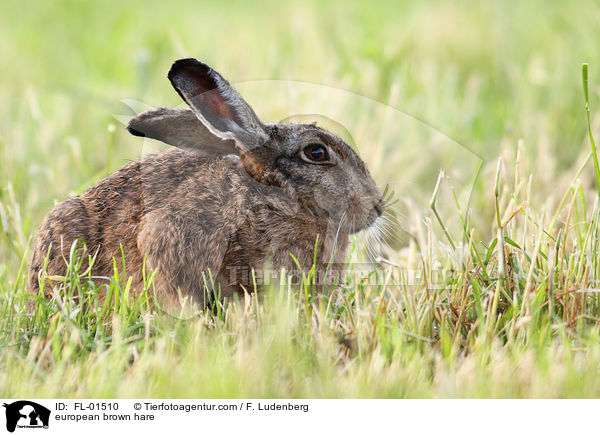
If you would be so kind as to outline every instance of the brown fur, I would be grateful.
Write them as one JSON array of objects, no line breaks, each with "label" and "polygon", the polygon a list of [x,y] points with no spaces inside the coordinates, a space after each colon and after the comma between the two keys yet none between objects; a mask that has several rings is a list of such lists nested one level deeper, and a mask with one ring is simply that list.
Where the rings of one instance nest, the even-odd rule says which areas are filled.
[{"label": "brown fur", "polygon": [[[225,297],[252,286],[250,270],[260,270],[269,258],[274,269],[296,270],[291,253],[304,271],[311,267],[317,238],[317,271],[322,276],[339,273],[343,265],[349,234],[370,225],[382,211],[381,195],[360,158],[341,139],[313,125],[262,124],[252,110],[218,73],[194,59],[175,62],[168,77],[199,119],[196,130],[188,112],[158,109],[154,118],[149,111],[132,120],[129,127],[134,134],[155,137],[189,151],[175,150],[150,156],[128,164],[79,196],[59,204],[46,218],[39,233],[30,268],[29,285],[31,291],[38,291],[40,272],[48,253],[47,275],[64,275],[71,245],[77,239],[84,239],[90,254],[96,255],[93,271],[95,277],[108,277],[113,275],[113,258],[120,259],[122,247],[126,257],[127,274],[133,277],[133,289],[142,289],[142,265],[155,272],[155,285],[160,297],[171,303],[176,303],[178,290],[204,306],[206,277],[209,270]],[[302,160],[303,146],[316,142],[323,144],[331,154],[331,164],[322,165]],[[180,114],[185,121],[178,130],[177,118]],[[189,152],[198,137],[197,152]],[[203,92],[214,92],[210,98],[201,97]],[[233,142],[239,151],[231,155]],[[208,138],[207,127],[214,136]],[[169,127],[161,130],[161,123]]]}]

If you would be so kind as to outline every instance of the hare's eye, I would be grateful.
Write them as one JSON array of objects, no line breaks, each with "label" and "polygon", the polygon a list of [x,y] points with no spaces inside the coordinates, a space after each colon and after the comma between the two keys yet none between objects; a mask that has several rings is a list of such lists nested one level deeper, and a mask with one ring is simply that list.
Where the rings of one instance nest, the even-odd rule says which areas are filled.
[{"label": "hare's eye", "polygon": [[327,162],[329,159],[328,153],[326,147],[320,144],[309,144],[304,148],[303,153],[306,158],[310,161],[315,162]]}]

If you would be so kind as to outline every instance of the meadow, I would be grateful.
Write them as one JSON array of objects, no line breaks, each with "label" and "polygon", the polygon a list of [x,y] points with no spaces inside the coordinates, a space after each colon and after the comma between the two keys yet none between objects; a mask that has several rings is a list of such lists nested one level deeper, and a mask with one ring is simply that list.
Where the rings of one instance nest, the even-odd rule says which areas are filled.
[{"label": "meadow", "polygon": [[[0,281],[0,397],[407,398],[600,397],[600,242],[599,170],[590,137],[600,141],[600,53],[596,28],[600,18],[598,2],[487,1],[357,2],[266,2],[252,6],[241,1],[214,3],[187,0],[130,2],[29,1],[27,14],[19,1],[0,2]],[[316,118],[355,146],[378,182],[391,187],[397,200],[386,226],[354,238],[347,261],[348,279],[333,288],[318,289],[309,273],[299,285],[280,284],[227,305],[219,304],[184,317],[158,313],[149,303],[151,284],[141,296],[131,296],[125,264],[116,261],[107,303],[97,304],[99,290],[74,255],[66,276],[56,280],[55,297],[49,300],[26,293],[26,275],[36,229],[54,204],[75,195],[141,154],[168,148],[129,135],[122,124],[140,105],[177,106],[181,102],[164,77],[174,59],[189,56],[200,58],[223,73],[267,121]],[[583,87],[582,63],[589,63],[588,83]]]}]

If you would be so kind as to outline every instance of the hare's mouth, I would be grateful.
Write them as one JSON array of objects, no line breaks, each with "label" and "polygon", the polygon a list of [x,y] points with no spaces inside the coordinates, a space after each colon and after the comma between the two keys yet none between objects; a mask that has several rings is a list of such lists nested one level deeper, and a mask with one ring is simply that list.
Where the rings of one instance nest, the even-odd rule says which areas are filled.
[{"label": "hare's mouth", "polygon": [[376,221],[376,220],[384,214],[386,207],[385,197],[382,194],[379,199],[369,205],[365,204],[366,201],[357,196],[350,204],[347,210],[348,217],[346,225],[350,234],[356,233],[360,231],[365,230],[372,226]]},{"label": "hare's mouth", "polygon": [[377,220],[383,213],[383,209],[377,207],[370,210],[367,216],[360,219],[356,216],[352,217],[348,222],[349,226],[349,233],[354,234],[367,229],[374,225]]}]

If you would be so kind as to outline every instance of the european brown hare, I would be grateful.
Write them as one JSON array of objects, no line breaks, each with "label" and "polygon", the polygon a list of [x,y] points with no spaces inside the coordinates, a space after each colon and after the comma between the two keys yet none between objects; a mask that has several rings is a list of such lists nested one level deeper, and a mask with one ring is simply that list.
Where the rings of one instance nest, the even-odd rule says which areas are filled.
[{"label": "european brown hare", "polygon": [[296,270],[296,261],[305,270],[312,266],[317,245],[317,276],[327,276],[343,267],[349,235],[370,226],[383,212],[383,197],[362,160],[345,142],[331,133],[314,125],[262,123],[248,104],[218,72],[194,58],[176,60],[168,74],[169,80],[190,109],[159,108],[142,113],[131,120],[127,128],[132,134],[160,140],[179,149],[148,156],[126,165],[79,196],[57,205],[45,219],[38,236],[29,274],[30,291],[38,292],[44,260],[48,254],[46,276],[64,275],[72,243],[79,238],[86,242],[89,254],[96,256],[92,272],[98,281],[113,275],[113,258],[121,259],[121,245],[125,255],[127,272],[133,279],[133,289],[141,289],[144,260],[147,270],[155,271],[155,288],[159,296],[173,300],[179,291],[204,306],[208,272],[225,297],[252,287],[251,269],[260,270],[268,259],[275,269]]}]

